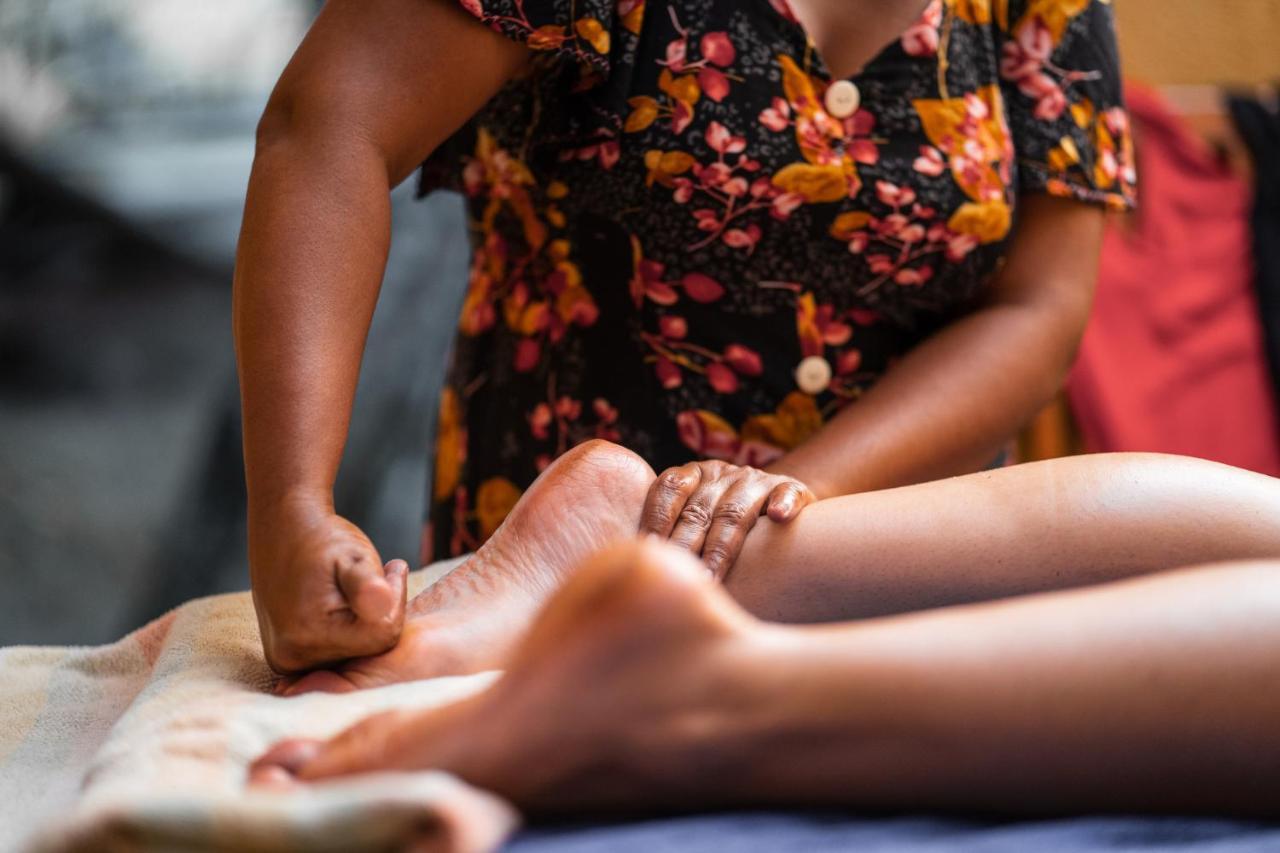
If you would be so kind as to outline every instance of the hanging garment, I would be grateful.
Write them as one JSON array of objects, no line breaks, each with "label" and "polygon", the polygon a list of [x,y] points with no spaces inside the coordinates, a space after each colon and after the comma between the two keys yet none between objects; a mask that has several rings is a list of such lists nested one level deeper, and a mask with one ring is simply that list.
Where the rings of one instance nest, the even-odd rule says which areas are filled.
[{"label": "hanging garment", "polygon": [[1128,91],[1138,142],[1138,166],[1144,173],[1143,200],[1137,215],[1109,227],[1104,242],[1097,300],[1068,389],[1087,449],[1095,451],[1139,450],[1178,453],[1212,459],[1274,475],[1280,474],[1280,442],[1253,282],[1250,186],[1216,156],[1153,92],[1134,87]]},{"label": "hanging garment", "polygon": [[1275,398],[1280,401],[1280,101],[1268,106],[1258,100],[1244,97],[1232,97],[1229,101],[1229,108],[1239,134],[1251,153],[1255,167],[1255,193],[1252,220],[1255,285],[1266,343],[1266,350]]}]

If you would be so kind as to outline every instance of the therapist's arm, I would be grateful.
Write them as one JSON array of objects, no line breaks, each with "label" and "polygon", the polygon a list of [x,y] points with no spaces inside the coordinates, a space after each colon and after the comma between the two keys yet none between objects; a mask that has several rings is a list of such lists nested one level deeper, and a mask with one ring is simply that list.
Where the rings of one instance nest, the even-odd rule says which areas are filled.
[{"label": "therapist's arm", "polygon": [[296,671],[340,659],[383,652],[397,641],[403,620],[407,566],[402,560],[384,563],[365,534],[334,512],[333,487],[346,438],[363,350],[386,262],[390,231],[389,191],[489,98],[527,60],[526,49],[478,24],[449,0],[329,0],[283,74],[261,119],[236,263],[233,314],[243,409],[251,579],[267,660],[278,672]]},{"label": "therapist's arm", "polygon": [[1006,442],[1050,400],[1060,387],[1074,357],[1092,302],[1105,215],[1101,210],[1073,201],[1037,195],[1022,198],[1019,224],[1004,266],[989,286],[983,303],[903,356],[856,404],[846,407],[810,439],[763,470],[711,460],[668,469],[658,477],[647,498],[640,527],[699,553],[715,576],[725,576],[761,514],[786,524],[815,499],[888,488],[977,470],[992,461]]},{"label": "therapist's arm", "polygon": [[1021,198],[1019,224],[1003,269],[998,273],[980,307],[937,333],[904,357],[854,405],[845,408],[809,441],[768,468],[801,480],[820,497],[894,487],[978,470],[993,460],[1004,445],[1058,392],[1074,359],[1091,307],[1106,214],[1100,208],[1039,194]]}]

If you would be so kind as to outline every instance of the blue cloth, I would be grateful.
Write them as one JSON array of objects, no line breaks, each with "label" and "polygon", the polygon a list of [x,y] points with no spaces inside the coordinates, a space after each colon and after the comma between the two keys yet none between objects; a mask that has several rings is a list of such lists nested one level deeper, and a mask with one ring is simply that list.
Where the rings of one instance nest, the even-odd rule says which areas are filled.
[{"label": "blue cloth", "polygon": [[610,824],[586,824],[533,827],[519,835],[507,848],[514,853],[664,853],[732,853],[767,850],[771,853],[822,853],[829,851],[916,853],[1025,853],[1029,851],[1067,851],[1071,853],[1106,851],[1177,851],[1181,853],[1251,853],[1280,850],[1280,825],[1221,820],[1168,817],[1100,817],[1031,821],[981,821],[912,816],[888,818],[869,818],[833,813],[777,812],[711,814]]}]

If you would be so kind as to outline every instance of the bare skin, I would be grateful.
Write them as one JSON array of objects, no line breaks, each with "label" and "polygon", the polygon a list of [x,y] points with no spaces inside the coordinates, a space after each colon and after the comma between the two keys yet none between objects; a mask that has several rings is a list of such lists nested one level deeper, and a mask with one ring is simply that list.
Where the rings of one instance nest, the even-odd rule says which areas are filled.
[{"label": "bare skin", "polygon": [[759,622],[735,604],[686,553],[658,543],[630,543],[599,553],[577,572],[542,612],[501,679],[479,695],[441,710],[378,714],[328,742],[284,741],[262,757],[250,771],[256,784],[286,786],[383,769],[444,768],[533,812],[792,804],[1042,813],[1158,811],[1277,815],[1280,784],[1280,741],[1275,736],[1280,692],[1280,562],[1231,563],[1163,573],[1106,585],[841,625],[790,627]]},{"label": "bare skin", "polygon": [[[871,617],[1098,583],[1212,561],[1260,559],[1280,555],[1280,484],[1271,478],[1204,461],[1147,454],[1111,454],[1036,463],[881,492],[847,496],[816,503],[790,525],[764,528],[751,538],[725,584],[726,591],[751,613],[774,622],[814,622]],[[481,551],[442,582],[410,603],[404,639],[394,650],[289,682],[285,692],[342,691],[438,675],[466,673],[501,667],[537,611],[580,560],[636,529],[642,503],[654,480],[653,472],[638,456],[616,445],[594,440],[574,449],[545,472]]]},{"label": "bare skin", "polygon": [[[484,27],[450,0],[330,0],[284,72],[262,117],[237,257],[234,320],[244,419],[250,570],[267,660],[279,672],[293,672],[394,647],[405,624],[404,565],[379,555],[367,538],[333,507],[333,487],[347,432],[363,348],[386,260],[390,230],[389,192],[528,63],[530,51]],[[1058,390],[1085,324],[1094,283],[1103,216],[1097,208],[1033,195],[1019,200],[1017,229],[1005,264],[974,309],[903,357],[869,393],[765,472],[727,467],[665,503],[672,532],[684,511],[683,542],[727,572],[749,539],[775,524],[752,526],[781,483],[795,483],[790,510],[775,502],[768,518],[788,522],[808,499],[879,489],[976,470]],[[920,0],[792,0],[797,13],[835,70],[861,62],[894,37],[920,12]],[[735,483],[744,495],[723,501]],[[714,496],[712,512],[698,512]]]},{"label": "bare skin", "polygon": [[[645,489],[654,475],[640,457],[615,445],[594,441],[575,447],[557,459],[526,493],[501,527],[472,558],[409,602],[404,632],[398,644],[386,653],[350,661],[333,670],[318,670],[281,684],[285,696],[311,691],[344,692],[391,683],[444,675],[470,673],[501,667],[513,645],[527,629],[535,613],[574,567],[605,544],[635,534]],[[573,506],[591,508],[586,512],[566,511]]]}]

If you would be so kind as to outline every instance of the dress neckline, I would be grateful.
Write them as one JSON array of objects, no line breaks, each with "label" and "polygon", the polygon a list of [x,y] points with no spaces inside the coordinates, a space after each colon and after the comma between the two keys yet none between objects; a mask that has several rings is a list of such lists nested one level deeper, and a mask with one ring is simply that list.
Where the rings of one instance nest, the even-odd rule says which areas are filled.
[{"label": "dress neckline", "polygon": [[887,56],[918,23],[938,0],[925,0],[915,18],[899,33],[885,43],[858,70],[838,78],[831,71],[826,59],[809,32],[792,8],[789,0],[756,0],[781,27],[796,35],[804,42],[812,72],[829,81],[840,79],[855,81],[867,74],[870,69],[882,63]]}]

